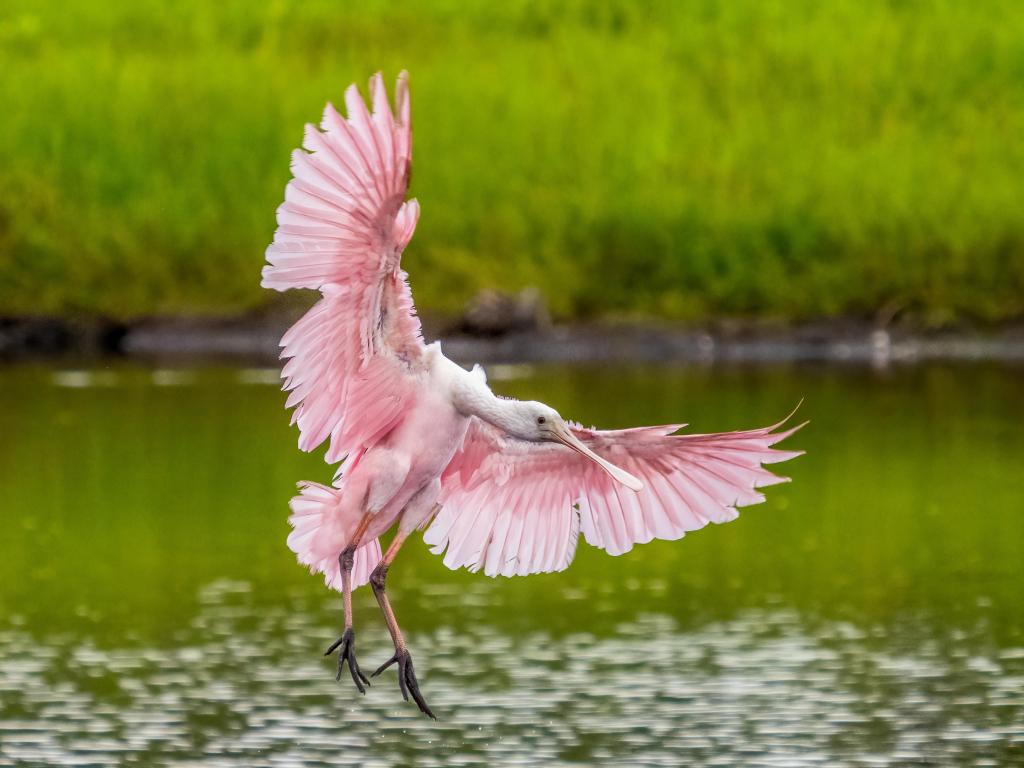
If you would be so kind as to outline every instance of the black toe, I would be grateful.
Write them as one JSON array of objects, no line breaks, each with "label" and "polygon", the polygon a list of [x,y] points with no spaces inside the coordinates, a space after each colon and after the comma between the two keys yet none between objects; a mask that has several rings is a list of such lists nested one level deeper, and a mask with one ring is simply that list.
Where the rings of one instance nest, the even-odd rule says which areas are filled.
[{"label": "black toe", "polygon": [[336,680],[340,682],[345,662],[347,661],[353,682],[360,693],[365,694],[365,686],[370,686],[369,682],[358,666],[355,649],[355,636],[353,628],[347,628],[341,637],[333,643],[325,652],[325,657],[338,649],[338,659]]}]

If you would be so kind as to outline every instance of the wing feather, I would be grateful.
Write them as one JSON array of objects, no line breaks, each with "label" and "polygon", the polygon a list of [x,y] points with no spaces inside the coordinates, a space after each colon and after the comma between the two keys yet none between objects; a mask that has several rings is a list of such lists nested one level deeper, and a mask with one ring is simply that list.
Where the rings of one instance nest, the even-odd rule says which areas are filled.
[{"label": "wing feather", "polygon": [[461,447],[442,476],[441,512],[424,536],[435,554],[445,553],[444,564],[450,568],[483,568],[488,575],[519,575],[565,569],[572,560],[580,533],[591,544],[616,555],[655,538],[674,540],[711,522],[720,523],[735,519],[739,507],[763,502],[766,497],[755,489],[787,480],[764,469],[762,465],[799,456],[801,451],[784,451],[771,447],[804,425],[777,432],[784,422],[761,429],[705,435],[676,435],[681,425],[607,431],[574,428],[577,437],[593,450],[638,476],[645,486],[638,494],[617,483],[583,457],[556,444],[521,442],[474,418]]},{"label": "wing feather", "polygon": [[299,448],[310,451],[329,438],[328,461],[336,462],[355,449],[370,445],[391,430],[409,403],[424,346],[406,276],[400,267],[401,255],[417,224],[419,209],[414,200],[406,201],[411,165],[411,133],[407,78],[402,72],[396,86],[396,119],[388,100],[380,73],[371,78],[372,115],[354,84],[345,91],[346,118],[327,103],[320,126],[306,125],[302,149],[292,152],[292,175],[277,213],[278,228],[266,253],[268,264],[263,271],[262,286],[279,290],[301,288],[321,290],[322,298],[282,337],[283,379],[300,433]]}]

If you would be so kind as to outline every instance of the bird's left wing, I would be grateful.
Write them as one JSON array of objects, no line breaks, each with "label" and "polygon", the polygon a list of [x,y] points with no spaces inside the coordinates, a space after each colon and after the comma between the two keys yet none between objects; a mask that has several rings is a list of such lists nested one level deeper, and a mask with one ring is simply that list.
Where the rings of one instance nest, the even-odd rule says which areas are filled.
[{"label": "bird's left wing", "polygon": [[398,76],[393,113],[379,72],[371,79],[372,113],[353,84],[345,92],[347,119],[328,104],[319,130],[307,124],[303,148],[292,154],[293,175],[277,213],[278,227],[268,251],[262,286],[279,290],[294,288],[319,289],[324,296],[282,337],[282,358],[290,358],[282,370],[289,407],[295,406],[293,420],[300,428],[299,448],[310,451],[330,436],[331,444],[326,458],[332,462],[384,436],[406,408],[412,389],[412,376],[424,347],[405,273],[400,269],[400,257],[415,228],[420,208],[414,199],[406,201],[411,165],[411,130],[407,75]]},{"label": "bird's left wing", "polygon": [[521,575],[562,570],[572,561],[580,532],[590,544],[616,555],[656,538],[673,540],[710,522],[725,522],[737,517],[737,507],[762,502],[765,497],[756,489],[788,480],[764,469],[762,465],[787,460],[803,453],[771,448],[801,427],[776,432],[784,422],[762,429],[703,435],[676,435],[680,425],[606,431],[571,428],[585,446],[639,478],[645,486],[640,492],[627,489],[582,455],[555,443],[532,443],[509,438],[490,425],[475,418],[464,441],[443,476],[440,501],[443,506],[424,537],[436,555],[445,552],[444,563],[450,568],[466,567],[492,575]]}]

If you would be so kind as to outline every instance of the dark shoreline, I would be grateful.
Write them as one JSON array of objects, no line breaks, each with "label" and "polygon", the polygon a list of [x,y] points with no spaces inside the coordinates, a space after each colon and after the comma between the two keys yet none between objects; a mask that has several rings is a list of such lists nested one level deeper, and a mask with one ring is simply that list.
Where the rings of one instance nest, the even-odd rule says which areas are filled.
[{"label": "dark shoreline", "polygon": [[[676,362],[717,363],[823,362],[880,365],[938,360],[1024,362],[1024,324],[983,331],[963,330],[932,332],[900,327],[882,328],[863,322],[847,320],[803,324],[784,328],[750,325],[707,329],[646,325],[580,324],[516,331],[490,337],[446,332],[425,322],[426,338],[440,340],[448,356],[463,363],[549,363]],[[29,360],[95,360],[113,357],[176,364],[207,361],[277,364],[279,338],[295,317],[276,315],[235,319],[203,318],[146,320],[130,324],[101,321],[76,322],[52,318],[0,319],[0,363]]]}]

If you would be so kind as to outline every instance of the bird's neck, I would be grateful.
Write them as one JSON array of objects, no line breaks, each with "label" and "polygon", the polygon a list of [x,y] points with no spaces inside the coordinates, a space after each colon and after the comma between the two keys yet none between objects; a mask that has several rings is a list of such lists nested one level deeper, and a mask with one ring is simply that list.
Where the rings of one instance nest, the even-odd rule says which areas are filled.
[{"label": "bird's neck", "polygon": [[510,434],[515,434],[522,429],[523,418],[522,402],[517,400],[501,398],[493,394],[481,376],[466,372],[466,377],[460,377],[453,391],[453,402],[459,411],[468,416],[475,416]]},{"label": "bird's neck", "polygon": [[501,398],[491,394],[489,398],[482,400],[474,414],[483,420],[511,435],[517,435],[522,431],[524,420],[521,401]]}]

